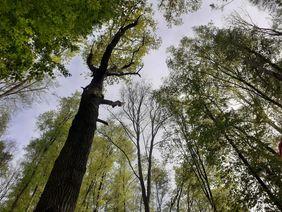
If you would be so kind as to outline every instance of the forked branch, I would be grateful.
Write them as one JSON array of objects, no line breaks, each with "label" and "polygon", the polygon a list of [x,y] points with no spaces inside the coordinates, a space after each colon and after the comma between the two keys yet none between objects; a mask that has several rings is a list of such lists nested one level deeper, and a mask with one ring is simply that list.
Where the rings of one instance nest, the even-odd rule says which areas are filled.
[{"label": "forked branch", "polygon": [[132,75],[138,75],[140,78],[141,76],[139,72],[142,70],[143,66],[141,66],[137,72],[110,72],[105,75],[110,76],[117,76],[121,77],[119,76]]}]

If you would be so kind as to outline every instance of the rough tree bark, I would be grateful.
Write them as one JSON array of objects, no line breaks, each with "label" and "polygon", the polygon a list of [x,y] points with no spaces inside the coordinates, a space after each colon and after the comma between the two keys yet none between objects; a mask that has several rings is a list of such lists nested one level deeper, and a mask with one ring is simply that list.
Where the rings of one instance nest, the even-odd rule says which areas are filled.
[{"label": "rough tree bark", "polygon": [[107,75],[108,65],[112,52],[126,31],[135,27],[138,23],[139,17],[133,22],[120,28],[109,43],[102,57],[99,68],[97,68],[92,65],[92,59],[93,55],[91,51],[86,62],[93,73],[93,78],[91,82],[83,91],[79,108],[77,113],[73,121],[65,144],[55,162],[54,166],[44,190],[34,212],[70,212],[74,211],[79,193],[83,177],[85,173],[87,161],[96,128],[96,122],[98,121],[99,107],[100,104],[109,104],[113,106],[121,106],[121,102],[118,101],[114,102],[103,99],[102,90],[104,81]]}]

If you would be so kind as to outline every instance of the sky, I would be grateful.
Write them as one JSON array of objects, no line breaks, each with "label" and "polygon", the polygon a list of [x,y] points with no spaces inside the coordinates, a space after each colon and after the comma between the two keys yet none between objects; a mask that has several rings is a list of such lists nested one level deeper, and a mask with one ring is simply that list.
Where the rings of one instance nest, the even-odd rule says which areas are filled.
[{"label": "sky", "polygon": [[[155,89],[159,87],[164,79],[168,76],[169,71],[166,65],[167,53],[167,48],[172,45],[176,45],[177,46],[181,38],[185,36],[193,36],[193,26],[205,25],[212,21],[217,26],[228,26],[227,20],[229,15],[235,11],[235,10],[241,14],[245,13],[247,11],[254,22],[261,26],[265,26],[269,22],[266,17],[266,14],[253,7],[244,0],[235,0],[222,10],[212,10],[209,4],[214,3],[215,0],[205,1],[204,2],[201,9],[194,13],[190,13],[184,16],[183,17],[183,24],[179,26],[174,26],[169,29],[160,13],[156,13],[155,16],[158,23],[158,27],[157,34],[162,38],[162,43],[159,49],[150,52],[144,59],[144,66],[141,72],[142,79],[150,82]],[[15,159],[19,159],[24,153],[23,148],[28,144],[31,139],[39,136],[39,132],[36,128],[36,118],[41,114],[45,112],[56,108],[58,103],[59,97],[64,97],[69,96],[77,90],[82,91],[81,87],[85,87],[90,81],[90,77],[86,78],[84,73],[88,72],[88,69],[81,56],[76,56],[68,63],[67,67],[72,75],[71,77],[57,79],[60,86],[50,89],[40,101],[35,102],[28,108],[24,108],[14,113],[5,136],[6,139],[14,141],[16,145]],[[113,100],[118,100],[120,85],[108,86],[106,90],[105,98]],[[106,118],[108,114],[107,111],[102,109],[100,113],[102,118]],[[134,78],[140,78],[137,76],[132,76]]]}]

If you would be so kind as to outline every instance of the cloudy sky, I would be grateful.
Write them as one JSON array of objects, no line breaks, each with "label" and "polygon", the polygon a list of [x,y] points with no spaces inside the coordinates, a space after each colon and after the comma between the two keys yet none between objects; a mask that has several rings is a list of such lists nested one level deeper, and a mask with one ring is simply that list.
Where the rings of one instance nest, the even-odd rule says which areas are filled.
[{"label": "cloudy sky", "polygon": [[[144,59],[144,67],[141,72],[142,78],[151,82],[154,88],[158,88],[161,84],[162,80],[167,76],[169,72],[166,66],[166,60],[167,56],[166,51],[167,47],[178,44],[180,40],[183,36],[193,36],[193,26],[205,25],[211,22],[218,26],[228,26],[227,20],[229,15],[235,11],[241,14],[248,12],[253,21],[261,26],[267,25],[269,21],[264,13],[256,8],[254,8],[244,0],[235,0],[222,10],[211,10],[209,4],[213,3],[216,0],[207,1],[205,0],[200,10],[194,13],[183,16],[183,24],[180,26],[175,26],[171,28],[168,28],[161,15],[157,13],[155,15],[158,22],[158,29],[157,34],[162,38],[162,45],[158,50],[150,52]],[[42,102],[35,102],[30,108],[26,108],[19,111],[15,112],[10,123],[6,136],[7,139],[15,141],[16,145],[16,158],[19,158],[23,153],[22,148],[27,145],[31,138],[36,138],[39,134],[35,125],[37,116],[42,113],[56,108],[59,97],[70,96],[74,91],[79,90],[90,82],[90,78],[86,79],[83,73],[87,73],[87,67],[80,56],[75,56],[69,63],[67,66],[73,76],[66,78],[58,79],[60,86],[55,89],[48,91]],[[107,87],[106,99],[118,100],[118,86]],[[107,115],[104,109],[102,112],[102,117],[106,117]]]}]

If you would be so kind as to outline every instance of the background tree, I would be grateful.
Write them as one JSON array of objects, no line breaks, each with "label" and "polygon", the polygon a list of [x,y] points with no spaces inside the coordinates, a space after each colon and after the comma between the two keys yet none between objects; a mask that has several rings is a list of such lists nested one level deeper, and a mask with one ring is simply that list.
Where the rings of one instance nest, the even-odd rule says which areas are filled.
[{"label": "background tree", "polygon": [[181,15],[182,15],[189,12],[193,12],[197,11],[200,7],[203,1],[199,0],[159,0],[158,5],[159,10],[163,12],[163,15],[169,26],[171,26],[174,24],[181,24],[182,22]]},{"label": "background tree", "polygon": [[[162,13],[163,11],[163,15],[169,26],[180,24],[182,23],[182,16],[190,12],[192,13],[195,12],[201,8],[203,1],[201,0],[159,0],[158,4],[158,8]],[[277,24],[281,24],[281,20],[278,18],[281,16],[282,12],[282,5],[280,1],[278,0],[265,0],[267,1],[259,0],[249,0],[250,3],[260,8],[261,9],[266,10],[271,12],[277,26]],[[222,0],[218,1],[214,0],[209,6],[213,9],[219,9],[223,10],[226,6],[233,2],[235,0]]]},{"label": "background tree", "polygon": [[136,197],[134,194],[137,190],[136,185],[136,178],[133,173],[128,162],[130,160],[134,160],[135,157],[133,144],[128,139],[121,126],[113,123],[115,122],[110,122],[109,126],[99,129],[98,133],[103,136],[106,142],[112,146],[115,156],[114,161],[114,165],[112,169],[111,173],[109,173],[109,177],[107,185],[106,189],[109,191],[107,195],[107,202],[105,205],[105,209],[109,210],[124,211],[133,211],[137,210],[137,206],[135,201]]},{"label": "background tree", "polygon": [[126,102],[122,112],[118,116],[114,116],[123,127],[128,139],[134,144],[137,159],[136,164],[137,168],[135,169],[133,165],[131,165],[132,170],[139,182],[141,190],[144,209],[146,211],[150,211],[152,184],[153,154],[154,149],[159,144],[158,138],[161,129],[166,119],[159,105],[154,100],[152,91],[149,86],[145,84],[135,83],[127,86],[127,87],[121,91],[122,101]]},{"label": "background tree", "polygon": [[15,172],[10,163],[13,158],[14,148],[14,142],[3,138],[6,132],[7,125],[10,118],[10,111],[5,109],[4,107],[0,107],[0,204],[5,197],[6,199],[6,196],[9,190],[11,185],[15,179],[17,174]]},{"label": "background tree", "polygon": [[166,199],[168,198],[169,186],[169,182],[170,178],[169,178],[167,170],[162,167],[165,167],[165,164],[160,164],[156,162],[155,161],[152,171],[152,188],[155,200],[155,205],[156,211],[161,212],[165,207]]},{"label": "background tree", "polygon": [[[272,204],[280,209],[279,197],[281,192],[281,181],[275,177],[281,172],[281,166],[276,150],[277,137],[280,132],[279,120],[281,96],[279,91],[281,82],[277,77],[280,73],[280,60],[279,38],[266,35],[262,36],[262,32],[242,31],[236,27],[228,29],[218,29],[212,26],[203,26],[195,29],[197,34],[195,38],[184,38],[178,48],[171,48],[172,57],[168,60],[168,64],[172,71],[169,79],[164,86],[162,100],[171,113],[174,114],[175,123],[179,125],[176,120],[180,113],[184,121],[190,142],[195,139],[197,145],[202,153],[205,163],[212,165],[214,170],[219,170],[220,176],[227,176],[222,179],[230,183],[234,179],[238,180],[235,193],[237,197],[243,193],[244,201],[248,203],[248,207],[258,206],[258,199],[267,204]],[[239,157],[240,163],[234,159]],[[249,189],[252,184],[252,190]]]}]

